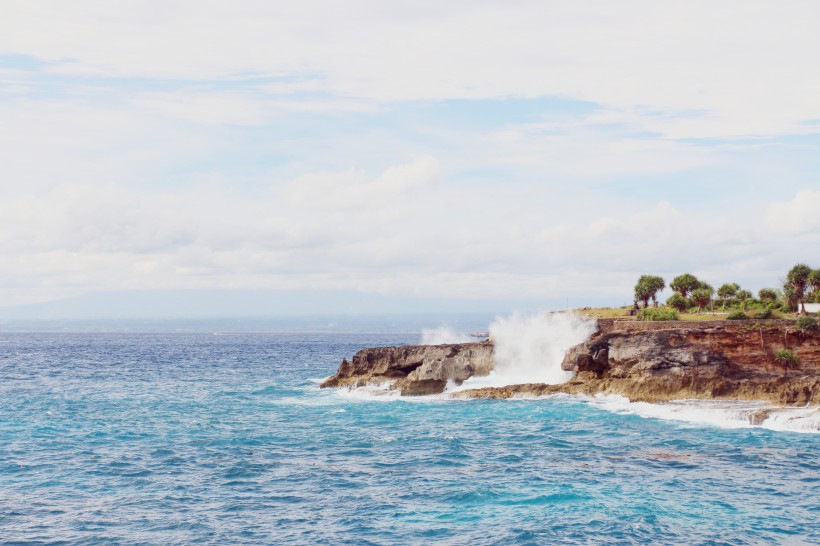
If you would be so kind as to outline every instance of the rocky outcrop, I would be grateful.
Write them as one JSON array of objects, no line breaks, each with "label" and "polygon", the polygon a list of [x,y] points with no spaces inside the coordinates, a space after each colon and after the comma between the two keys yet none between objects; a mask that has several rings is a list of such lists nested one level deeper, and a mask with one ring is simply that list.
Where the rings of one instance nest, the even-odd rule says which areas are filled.
[{"label": "rocky outcrop", "polygon": [[356,353],[350,361],[343,360],[336,374],[322,383],[321,388],[343,386],[354,387],[389,382],[392,388],[399,389],[402,395],[418,395],[437,394],[443,392],[449,379],[459,384],[471,376],[483,376],[489,374],[493,366],[493,345],[487,341],[479,343],[387,347],[364,349]]},{"label": "rocky outcrop", "polygon": [[[598,330],[588,340],[570,349],[565,356],[562,368],[576,373],[571,381],[558,385],[531,384],[468,390],[455,394],[462,397],[504,398],[558,393],[587,394],[607,393],[624,395],[634,401],[664,401],[683,398],[748,399],[764,400],[783,405],[820,404],[820,334],[799,331],[792,321],[770,321],[647,322],[613,319],[598,319]],[[469,377],[488,375],[493,367],[493,345],[489,342],[449,345],[389,347],[361,350],[350,361],[344,360],[336,375],[325,381],[321,387],[353,386],[389,382],[404,395],[441,394],[449,379],[459,384]],[[786,348],[798,358],[795,364],[777,362],[776,351]]]},{"label": "rocky outcrop", "polygon": [[[790,321],[639,322],[599,318],[597,331],[585,342],[574,347],[567,352],[562,365],[565,370],[577,372],[572,381],[561,385],[518,385],[500,388],[469,391],[463,396],[502,398],[524,395],[541,395],[561,392],[579,394],[607,393],[624,395],[633,400],[658,402],[684,398],[745,399],[767,400],[782,405],[820,404],[820,335],[797,330]],[[776,352],[786,347],[798,358],[796,363],[780,364],[775,357]]]}]

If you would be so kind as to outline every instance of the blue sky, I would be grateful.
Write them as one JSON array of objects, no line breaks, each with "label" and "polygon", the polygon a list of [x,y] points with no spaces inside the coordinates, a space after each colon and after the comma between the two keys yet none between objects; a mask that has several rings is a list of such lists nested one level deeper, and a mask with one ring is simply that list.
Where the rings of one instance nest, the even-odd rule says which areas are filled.
[{"label": "blue sky", "polygon": [[79,2],[73,4],[12,2],[0,23],[0,300],[11,306],[99,292],[227,289],[377,294],[388,297],[444,298],[474,310],[475,302],[572,301],[582,304],[621,304],[640,274],[693,272],[715,284],[733,280],[752,290],[773,285],[794,262],[815,260],[820,243],[820,74],[815,68],[820,42],[813,24],[820,13],[816,3],[735,2],[664,5],[653,3],[450,2],[445,6],[422,2],[304,2],[297,5],[263,2]]}]

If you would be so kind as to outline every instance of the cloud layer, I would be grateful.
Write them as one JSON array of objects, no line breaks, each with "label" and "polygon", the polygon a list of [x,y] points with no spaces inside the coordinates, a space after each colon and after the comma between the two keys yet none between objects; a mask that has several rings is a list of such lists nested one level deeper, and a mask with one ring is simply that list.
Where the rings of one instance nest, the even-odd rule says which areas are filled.
[{"label": "cloud layer", "polygon": [[692,3],[676,6],[639,2],[583,6],[569,2],[336,3],[204,2],[80,2],[65,6],[13,1],[0,23],[0,297],[5,304],[25,303],[97,290],[217,288],[335,289],[473,299],[546,297],[615,303],[628,299],[636,276],[650,272],[671,275],[689,270],[717,283],[732,280],[754,289],[773,284],[794,261],[811,261],[806,249],[818,248],[820,193],[820,73],[813,68],[820,53],[816,2]]}]

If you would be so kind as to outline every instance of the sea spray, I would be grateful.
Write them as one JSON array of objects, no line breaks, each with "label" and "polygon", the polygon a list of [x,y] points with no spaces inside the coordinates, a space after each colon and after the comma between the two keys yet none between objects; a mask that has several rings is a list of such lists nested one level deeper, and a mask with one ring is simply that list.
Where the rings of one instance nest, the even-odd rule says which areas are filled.
[{"label": "sea spray", "polygon": [[465,343],[477,340],[470,337],[468,334],[456,332],[450,328],[445,326],[441,326],[434,329],[422,329],[421,345],[433,345],[448,344]]},{"label": "sea spray", "polygon": [[573,313],[563,312],[526,315],[517,312],[507,317],[497,317],[489,329],[494,345],[494,371],[487,377],[472,377],[457,387],[453,385],[448,387],[448,391],[452,391],[485,387],[498,387],[516,384],[535,383],[558,384],[566,382],[573,377],[573,372],[564,371],[561,366],[567,350],[587,339],[596,329],[595,321]]}]

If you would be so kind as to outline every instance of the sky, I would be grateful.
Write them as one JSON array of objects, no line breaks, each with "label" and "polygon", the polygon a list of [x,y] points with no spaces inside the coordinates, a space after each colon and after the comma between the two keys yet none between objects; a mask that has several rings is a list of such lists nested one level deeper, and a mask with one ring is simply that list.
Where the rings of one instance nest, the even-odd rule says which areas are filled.
[{"label": "sky", "polygon": [[716,286],[731,281],[753,290],[777,284],[794,262],[819,267],[820,231],[820,3],[812,1],[637,2],[451,1],[85,1],[6,0],[0,20],[0,306],[16,306],[101,293],[309,293],[338,294],[385,298],[401,308],[408,300],[452,302],[453,310],[527,302],[617,305],[629,302],[638,275],[694,273]]}]

